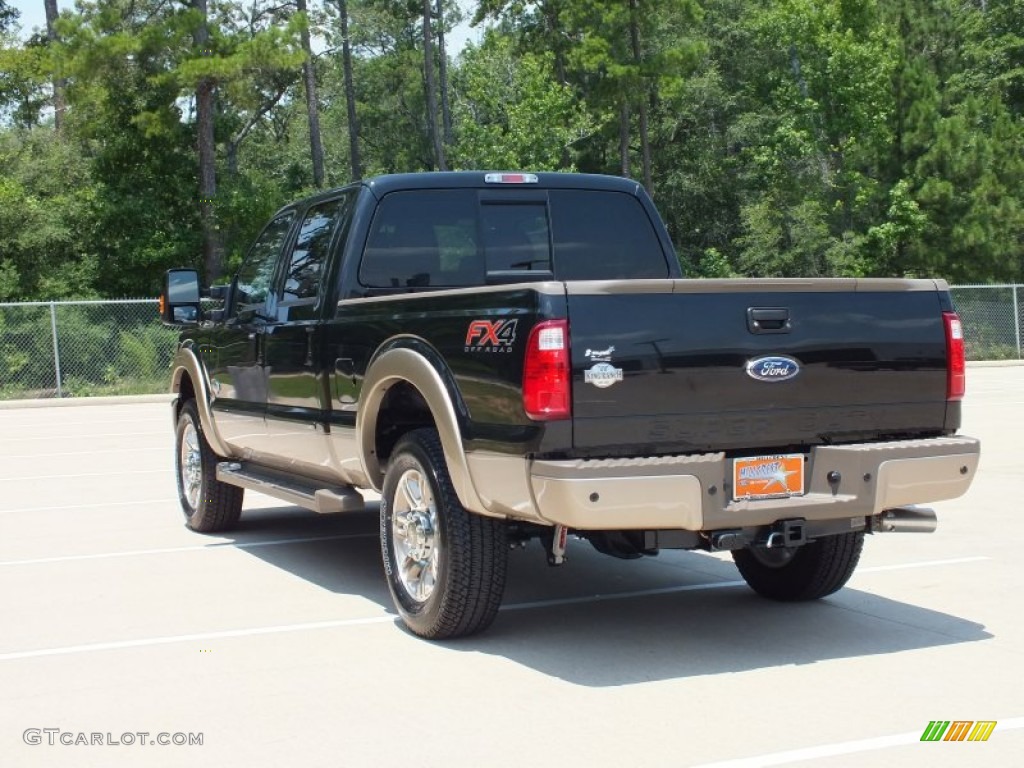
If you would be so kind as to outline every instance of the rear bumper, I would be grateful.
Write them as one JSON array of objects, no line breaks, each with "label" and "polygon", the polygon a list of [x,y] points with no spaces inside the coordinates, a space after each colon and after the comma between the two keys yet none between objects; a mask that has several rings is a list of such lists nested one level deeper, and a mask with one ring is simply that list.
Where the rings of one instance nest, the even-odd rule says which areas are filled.
[{"label": "rear bumper", "polygon": [[970,437],[956,437],[818,447],[809,452],[805,469],[805,495],[793,498],[732,501],[730,485],[732,461],[721,453],[640,459],[533,461],[527,471],[536,515],[543,521],[581,530],[654,529],[681,529],[695,531],[767,525],[783,519],[827,520],[875,515],[888,509],[956,498],[967,491],[976,473],[980,452],[980,442]]}]

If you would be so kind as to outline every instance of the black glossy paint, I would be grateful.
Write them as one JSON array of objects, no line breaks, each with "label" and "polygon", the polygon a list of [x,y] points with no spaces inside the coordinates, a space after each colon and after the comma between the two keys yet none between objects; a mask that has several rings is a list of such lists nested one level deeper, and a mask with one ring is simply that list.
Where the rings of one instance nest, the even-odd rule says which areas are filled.
[{"label": "black glossy paint", "polygon": [[[575,448],[605,454],[642,451],[651,453],[770,448],[873,439],[879,436],[938,434],[945,428],[946,402],[945,336],[936,292],[774,292],[570,296],[569,311],[573,340]],[[745,374],[748,361],[773,354],[794,358],[801,367],[796,377],[783,381],[758,381]],[[603,389],[584,382],[585,371],[594,364],[584,356],[587,349],[604,350],[614,346],[611,365],[622,370],[623,380]],[[789,311],[790,331],[776,334],[751,333],[747,320],[750,307],[786,307]]]},{"label": "black glossy paint", "polygon": [[[945,403],[945,350],[941,311],[950,301],[944,292],[801,292],[767,288],[762,292],[663,292],[566,295],[563,283],[439,290],[428,288],[369,289],[359,283],[359,262],[380,200],[391,192],[410,189],[477,189],[489,201],[552,189],[597,189],[627,193],[640,201],[666,254],[674,253],[659,216],[641,187],[630,180],[566,174],[539,174],[540,184],[507,188],[485,185],[482,172],[392,176],[353,185],[344,193],[356,195],[350,218],[336,237],[313,319],[294,323],[268,319],[207,324],[185,334],[198,342],[217,388],[215,412],[245,413],[257,442],[273,451],[273,422],[320,424],[324,431],[354,430],[365,374],[375,356],[396,345],[414,348],[433,364],[446,383],[467,449],[549,457],[650,455],[709,450],[752,451],[805,448],[814,444],[945,433],[959,427],[959,404]],[[544,423],[530,421],[521,408],[521,379],[525,346],[534,323],[568,316],[572,348],[574,420]],[[802,371],[787,382],[758,382],[745,374],[749,359],[777,354],[797,360]],[[622,371],[622,380],[602,389],[585,382],[585,372],[595,364],[584,352],[614,347],[607,364]],[[474,343],[470,328],[478,322],[515,324],[514,340],[507,344]],[[789,325],[777,332],[759,332],[750,319],[779,316]],[[340,193],[334,191],[296,204],[295,228],[308,207]],[[681,278],[674,256],[668,266],[669,280]]]}]

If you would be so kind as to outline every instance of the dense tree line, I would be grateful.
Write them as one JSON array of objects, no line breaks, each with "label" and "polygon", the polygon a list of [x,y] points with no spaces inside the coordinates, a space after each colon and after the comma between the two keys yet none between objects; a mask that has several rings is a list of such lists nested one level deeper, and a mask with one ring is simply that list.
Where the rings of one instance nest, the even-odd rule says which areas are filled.
[{"label": "dense tree line", "polygon": [[[17,13],[0,0],[0,301],[79,296],[153,295],[165,267],[194,263],[213,279],[233,268],[247,243],[274,208],[309,191],[384,172],[495,168],[600,172],[633,176],[653,193],[689,275],[940,276],[956,282],[1024,281],[1024,0],[478,0],[246,0],[83,0],[58,16],[55,0],[45,0],[47,27],[26,40],[17,34]],[[452,30],[467,20],[486,30],[480,42],[453,52]]]}]

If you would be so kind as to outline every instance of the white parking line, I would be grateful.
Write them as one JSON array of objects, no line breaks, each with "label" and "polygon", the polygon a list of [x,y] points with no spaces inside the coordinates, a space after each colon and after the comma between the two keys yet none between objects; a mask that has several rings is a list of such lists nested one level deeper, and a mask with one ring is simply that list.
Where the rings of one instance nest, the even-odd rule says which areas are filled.
[{"label": "white parking line", "polygon": [[262,635],[375,624],[395,621],[395,617],[388,614],[372,617],[242,629],[138,639],[134,640],[109,642],[0,654],[0,661],[5,661],[52,656],[170,644],[177,643]]},{"label": "white parking line", "polygon": [[[365,618],[295,624],[149,638],[5,653],[0,655],[0,662],[23,659],[169,644],[190,641],[296,632],[319,629],[329,629],[392,622],[397,618],[392,615]],[[744,581],[722,581],[716,582],[613,593],[503,605],[500,610],[509,611],[561,606],[573,604],[583,604],[640,597],[743,586]],[[904,568],[914,568],[926,565],[956,564],[988,559],[982,557],[906,564]],[[882,566],[881,569],[892,570],[895,566]],[[872,572],[874,568],[866,568],[864,572]]]},{"label": "white parking line", "polygon": [[[135,426],[150,424],[154,426],[162,424],[171,425],[169,414],[167,416],[132,419],[113,420],[98,418],[93,421],[66,422],[62,420],[58,423],[61,429],[80,426],[93,427],[107,427],[114,424],[131,424]],[[35,416],[19,421],[4,415],[0,415],[0,424],[6,427],[33,428],[38,428],[39,418]]]},{"label": "white parking line", "polygon": [[88,448],[84,448],[78,451],[62,452],[52,452],[32,454],[23,454],[7,455],[0,453],[0,460],[13,459],[29,459],[33,458],[44,459],[61,456],[92,456],[125,453],[135,453],[151,451],[169,452],[169,446],[152,446],[150,447],[142,447],[115,449],[96,450]]},{"label": "white parking line", "polygon": [[62,479],[94,477],[108,477],[113,478],[126,475],[153,474],[159,473],[167,475],[170,470],[166,469],[140,470],[135,470],[127,471],[123,470],[92,473],[70,474],[64,474],[12,477],[0,477],[0,482],[30,481]]},{"label": "white parking line", "polygon": [[98,438],[129,437],[166,436],[171,434],[169,429],[165,430],[148,432],[114,433],[93,432],[74,435],[62,434],[58,436],[53,434],[30,436],[22,435],[0,438],[0,445],[4,442],[12,442],[19,443],[31,441],[53,441],[57,439],[63,441],[79,439],[88,439],[93,440]]},{"label": "white parking line", "polygon": [[68,505],[5,509],[0,509],[0,514],[7,513],[37,512],[46,511],[56,511],[74,509],[80,509],[103,508],[113,506],[125,506],[160,503],[177,503],[179,500],[172,498],[126,501]]},{"label": "white parking line", "polygon": [[228,549],[249,549],[262,547],[335,540],[367,538],[377,538],[377,533],[368,533],[364,534],[342,534],[236,543],[230,541],[199,545],[91,554],[60,556],[20,560],[0,561],[0,567],[76,561],[106,559],[147,555]]},{"label": "white parking line", "polygon": [[[823,745],[750,757],[703,764],[692,768],[766,768],[796,762],[815,760],[919,743],[924,730],[923,725],[921,731]],[[1006,719],[999,719],[990,740],[994,739],[999,733],[1024,728],[1024,716]]]},{"label": "white parking line", "polygon": [[587,596],[555,599],[503,605],[500,610],[507,611],[553,607],[568,605],[594,603],[629,598],[662,595],[693,591],[697,591],[740,586],[744,586],[745,582],[741,580],[736,580],[648,589],[617,593],[596,594]]},{"label": "white parking line", "polygon": [[[670,594],[730,587],[745,586],[745,581],[735,580],[691,585],[683,585],[626,592],[597,594],[588,596],[537,601],[504,605],[501,610],[513,610],[551,607],[574,604],[582,604],[629,598]],[[972,557],[918,562],[902,564],[861,568],[857,570],[856,574],[867,574],[876,572],[961,564],[989,560],[985,555]]]},{"label": "white parking line", "polygon": [[992,558],[985,556],[972,556],[968,557],[941,560],[921,561],[914,563],[886,565],[882,566],[876,566],[855,570],[854,579],[858,574],[867,573],[881,572],[893,570],[904,570],[913,568],[960,564],[985,561]]}]

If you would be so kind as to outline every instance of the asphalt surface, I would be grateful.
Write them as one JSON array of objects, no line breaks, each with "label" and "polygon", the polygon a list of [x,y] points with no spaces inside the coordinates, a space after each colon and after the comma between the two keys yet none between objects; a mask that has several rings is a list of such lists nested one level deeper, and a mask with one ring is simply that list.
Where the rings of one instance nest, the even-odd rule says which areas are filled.
[{"label": "asphalt surface", "polygon": [[[963,499],[937,505],[940,530],[930,535],[892,534],[869,538],[860,568],[845,590],[815,604],[779,605],[759,599],[744,586],[728,557],[670,551],[644,561],[617,562],[571,539],[568,566],[549,569],[538,545],[513,554],[504,608],[488,634],[459,642],[429,643],[409,635],[396,621],[379,565],[375,514],[323,517],[250,493],[239,529],[228,536],[203,536],[185,530],[175,497],[169,408],[152,402],[0,410],[0,766],[541,766],[646,764],[660,766],[1018,766],[1024,753],[1024,515],[1024,469],[1018,455],[1024,419],[1024,367],[971,368],[963,432],[984,440],[978,481]],[[997,721],[989,741],[921,743],[920,736],[931,720]]]}]

